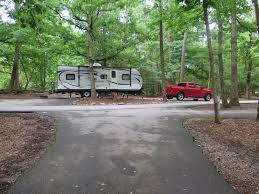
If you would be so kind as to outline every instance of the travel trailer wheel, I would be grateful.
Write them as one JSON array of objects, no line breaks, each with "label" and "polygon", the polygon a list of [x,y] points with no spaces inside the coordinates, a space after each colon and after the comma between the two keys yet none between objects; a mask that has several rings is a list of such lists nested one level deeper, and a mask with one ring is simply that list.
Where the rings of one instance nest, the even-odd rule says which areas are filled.
[{"label": "travel trailer wheel", "polygon": [[90,91],[86,91],[81,93],[81,97],[90,97],[91,96],[91,92]]}]

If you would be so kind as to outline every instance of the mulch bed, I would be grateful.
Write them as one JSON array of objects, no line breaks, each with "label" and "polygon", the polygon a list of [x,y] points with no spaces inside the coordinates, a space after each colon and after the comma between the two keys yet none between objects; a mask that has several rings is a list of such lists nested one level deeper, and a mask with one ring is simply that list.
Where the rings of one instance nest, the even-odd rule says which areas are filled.
[{"label": "mulch bed", "polygon": [[[224,111],[231,110],[240,110],[255,109],[257,108],[257,103],[248,103],[246,104],[240,104],[240,106],[234,106],[229,108],[225,108],[221,107],[221,110],[226,110]],[[191,108],[195,110],[212,110],[214,109],[213,104],[208,104],[204,105],[200,105],[192,107]]]},{"label": "mulch bed", "polygon": [[0,90],[0,99],[27,99],[36,98],[40,98],[41,95],[44,94],[44,93],[32,91],[26,91],[15,93],[16,92],[11,92]]},{"label": "mulch bed", "polygon": [[145,97],[143,98],[136,96],[131,96],[127,98],[125,98],[119,97],[115,99],[109,98],[98,98],[94,100],[93,100],[90,98],[84,98],[78,99],[73,102],[73,105],[106,105],[110,104],[115,105],[134,104],[161,104],[166,102],[163,102],[162,98],[149,98]]},{"label": "mulch bed", "polygon": [[238,190],[240,193],[245,194],[259,193],[259,122],[246,119],[226,119],[222,121],[222,124],[216,124],[210,120],[206,119],[191,119],[184,122],[184,127],[190,130],[190,132],[198,146],[200,146],[203,152],[215,165],[219,173],[223,175],[226,181],[232,185],[234,189]]},{"label": "mulch bed", "polygon": [[55,137],[56,131],[51,118],[47,116],[34,113],[0,113],[0,193],[6,193],[19,176],[26,170],[32,167],[35,161],[40,158],[41,154],[45,151],[48,146],[55,141]]}]

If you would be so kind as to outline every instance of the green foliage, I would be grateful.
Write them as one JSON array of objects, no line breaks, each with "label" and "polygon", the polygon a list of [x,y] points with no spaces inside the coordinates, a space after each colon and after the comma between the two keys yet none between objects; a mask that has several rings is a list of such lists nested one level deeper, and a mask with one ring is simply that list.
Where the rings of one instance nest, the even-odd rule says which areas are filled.
[{"label": "green foliage", "polygon": [[[9,5],[13,5],[14,9],[8,11],[7,13],[14,22],[0,22],[0,89],[6,89],[10,79],[15,49],[15,43],[18,39],[22,44],[21,51],[20,84],[23,89],[38,90],[47,90],[51,81],[56,81],[56,73],[57,65],[63,64],[68,65],[82,65],[88,63],[88,53],[87,30],[89,22],[89,16],[93,16],[94,24],[94,61],[106,66],[121,67],[125,66],[139,69],[143,75],[145,91],[149,95],[156,95],[160,93],[161,87],[161,78],[159,63],[159,21],[157,4],[148,4],[144,1],[134,0],[135,1],[123,0],[116,1],[96,0],[85,1],[81,0],[65,0],[61,1],[55,0],[29,0],[25,1],[17,0],[7,0]],[[207,85],[209,81],[209,72],[208,53],[202,12],[201,1],[196,0],[184,1],[177,0],[173,1],[165,0],[163,12],[164,27],[165,61],[166,80],[170,84],[174,79],[178,81],[179,77],[183,32],[188,31],[186,75],[186,81],[195,81]],[[252,91],[258,91],[259,84],[259,69],[258,40],[250,41],[250,34],[256,31],[256,23],[251,13],[252,9],[246,0],[238,0],[238,63],[240,92],[244,93],[246,74],[246,66],[249,55],[251,56],[253,65],[252,78]],[[217,66],[217,44],[216,9],[219,9],[223,17],[224,37],[223,53],[227,88],[230,84],[230,34],[229,13],[230,7],[222,0],[210,0],[210,20],[212,31],[212,42],[215,55],[215,61]],[[169,61],[169,52],[172,52],[172,62]],[[169,41],[168,35],[172,35],[172,42]]]}]

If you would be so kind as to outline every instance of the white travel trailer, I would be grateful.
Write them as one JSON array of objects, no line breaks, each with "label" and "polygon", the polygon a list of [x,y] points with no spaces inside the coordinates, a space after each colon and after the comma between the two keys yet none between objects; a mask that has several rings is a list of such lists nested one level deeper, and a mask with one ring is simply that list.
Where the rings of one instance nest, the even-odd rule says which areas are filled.
[{"label": "white travel trailer", "polygon": [[[94,68],[94,74],[95,78],[96,90],[98,94],[108,94],[112,92],[122,93],[127,94],[141,94],[143,90],[143,81],[140,73],[136,69],[128,68],[123,68],[101,67],[99,64],[98,67],[95,63]],[[58,85],[57,92],[67,93],[77,92],[81,93],[81,97],[87,97],[91,96],[91,85],[89,71],[89,66],[66,66],[62,65],[58,67],[58,72],[57,70],[58,78]]]}]

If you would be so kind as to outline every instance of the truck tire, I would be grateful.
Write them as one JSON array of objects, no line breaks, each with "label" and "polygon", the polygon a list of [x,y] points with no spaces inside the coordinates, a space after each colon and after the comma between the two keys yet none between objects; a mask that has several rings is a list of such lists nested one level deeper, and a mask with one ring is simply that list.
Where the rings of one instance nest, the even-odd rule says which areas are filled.
[{"label": "truck tire", "polygon": [[173,96],[169,95],[166,95],[167,99],[173,99]]},{"label": "truck tire", "polygon": [[210,101],[211,99],[211,95],[210,94],[206,94],[204,97],[205,102],[206,101]]},{"label": "truck tire", "polygon": [[81,97],[90,97],[91,96],[91,92],[89,91],[83,91],[85,92],[81,92]]},{"label": "truck tire", "polygon": [[177,100],[180,101],[184,100],[184,93],[183,92],[179,92],[177,95]]}]

